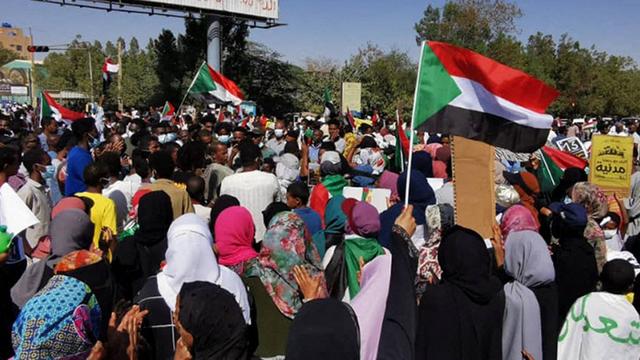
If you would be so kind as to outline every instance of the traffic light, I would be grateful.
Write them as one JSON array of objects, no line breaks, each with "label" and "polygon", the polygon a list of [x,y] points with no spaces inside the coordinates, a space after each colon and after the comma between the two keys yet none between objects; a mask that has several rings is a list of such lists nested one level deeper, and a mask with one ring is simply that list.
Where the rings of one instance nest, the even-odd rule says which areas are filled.
[{"label": "traffic light", "polygon": [[49,52],[49,47],[47,46],[28,46],[27,49],[27,51],[32,53],[37,52]]}]

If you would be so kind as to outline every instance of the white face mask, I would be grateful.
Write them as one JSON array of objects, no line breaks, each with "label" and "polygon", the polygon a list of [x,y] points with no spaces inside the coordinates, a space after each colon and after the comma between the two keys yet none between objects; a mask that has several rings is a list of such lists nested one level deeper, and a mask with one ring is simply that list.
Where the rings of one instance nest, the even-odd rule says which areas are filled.
[{"label": "white face mask", "polygon": [[160,134],[158,137],[158,141],[162,144],[163,144],[175,141],[177,138],[177,134],[175,133],[168,133],[164,134]]},{"label": "white face mask", "polygon": [[230,139],[230,136],[228,135],[218,135],[217,137],[220,142],[224,144],[228,144]]},{"label": "white face mask", "polygon": [[389,130],[391,131],[395,131],[396,127],[396,126],[395,122],[394,124],[390,124],[389,126]]},{"label": "white face mask", "polygon": [[276,129],[275,128],[274,133],[277,139],[278,138],[282,138],[284,135],[284,129]]},{"label": "white face mask", "polygon": [[606,240],[609,240],[613,238],[617,235],[617,229],[607,229],[602,232],[604,232],[604,236]]}]

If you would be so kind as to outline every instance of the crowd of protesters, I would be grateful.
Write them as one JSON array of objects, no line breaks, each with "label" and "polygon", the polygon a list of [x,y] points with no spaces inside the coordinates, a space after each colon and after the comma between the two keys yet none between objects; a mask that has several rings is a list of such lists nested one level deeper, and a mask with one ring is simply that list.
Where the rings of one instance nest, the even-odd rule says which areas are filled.
[{"label": "crowd of protesters", "polygon": [[[540,161],[533,155],[525,162],[496,161],[496,222],[491,240],[455,223],[452,154],[447,134],[415,133],[408,194],[405,189],[409,173],[395,156],[403,126],[388,118],[365,122],[356,129],[342,118],[242,119],[227,112],[191,114],[164,120],[153,107],[146,112],[116,112],[69,122],[37,117],[31,108],[12,107],[0,115],[0,185],[12,188],[40,222],[15,235],[0,259],[0,359],[306,359],[638,359],[640,355],[640,264],[640,173],[633,174],[630,198],[609,197],[588,181],[584,168],[567,168],[556,187],[542,190]],[[389,190],[387,209],[382,212],[368,202],[342,196],[346,186]],[[635,122],[617,132],[640,139]],[[550,146],[568,131],[562,127],[549,137]],[[434,191],[428,178],[441,178],[445,185]]]}]

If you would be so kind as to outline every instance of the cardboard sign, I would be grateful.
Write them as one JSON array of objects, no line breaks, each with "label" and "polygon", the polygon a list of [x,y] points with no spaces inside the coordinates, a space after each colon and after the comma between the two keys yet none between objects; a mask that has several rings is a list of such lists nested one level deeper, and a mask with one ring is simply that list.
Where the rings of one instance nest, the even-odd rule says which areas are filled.
[{"label": "cardboard sign", "polygon": [[391,190],[387,189],[368,188],[354,187],[343,187],[343,196],[346,198],[351,198],[355,199],[359,201],[364,201],[372,205],[377,209],[378,213],[382,213],[383,211],[387,210],[388,206],[388,202],[391,195]]},{"label": "cardboard sign", "polygon": [[574,155],[583,159],[588,159],[588,153],[584,145],[581,140],[576,137],[570,137],[557,141],[557,145],[560,150],[570,153]]},{"label": "cardboard sign", "polygon": [[454,135],[452,150],[455,204],[455,214],[456,224],[473,230],[486,239],[493,237],[492,226],[495,221],[495,197],[494,166],[495,152],[494,147],[485,143],[464,138]]},{"label": "cardboard sign", "polygon": [[622,137],[618,136],[596,135],[592,139],[592,147],[590,163],[589,181],[593,184],[599,187],[608,194],[614,193],[620,197],[627,197],[630,192],[631,177],[633,170],[633,138],[628,136]]}]

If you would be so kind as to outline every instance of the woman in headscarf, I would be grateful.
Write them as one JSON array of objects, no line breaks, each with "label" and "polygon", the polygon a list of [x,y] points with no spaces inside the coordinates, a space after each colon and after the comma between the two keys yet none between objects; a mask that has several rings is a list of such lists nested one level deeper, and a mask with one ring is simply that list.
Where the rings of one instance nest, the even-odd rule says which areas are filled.
[{"label": "woman in headscarf", "polygon": [[608,211],[608,200],[606,196],[598,187],[587,182],[579,182],[574,185],[571,195],[572,201],[583,206],[587,211],[588,220],[584,235],[591,246],[594,247],[596,262],[598,266],[599,273],[607,260],[606,255],[607,250],[606,245],[604,232],[598,223],[605,217]]},{"label": "woman in headscarf", "polygon": [[170,313],[175,310],[177,296],[184,282],[204,281],[219,285],[234,295],[243,313],[246,322],[250,324],[250,312],[247,294],[240,278],[231,270],[218,264],[212,248],[213,244],[211,234],[205,222],[197,214],[190,213],[181,216],[172,223],[167,233],[168,247],[165,255],[166,265],[158,275],[149,278],[133,301],[140,306],[141,310],[149,310],[149,314],[145,319],[142,326],[142,333],[149,342],[156,359],[172,359],[175,351],[178,335]]},{"label": "woman in headscarf", "polygon": [[311,192],[309,207],[316,211],[324,219],[326,206],[329,200],[335,196],[341,195],[344,187],[348,185],[343,175],[344,173],[342,159],[338,153],[334,151],[325,151],[321,156],[320,170],[322,178],[322,182],[314,186]]},{"label": "woman in headscarf", "polygon": [[443,237],[439,250],[438,259],[443,272],[441,284],[426,289],[419,306],[418,325],[416,340],[416,359],[440,360],[445,359],[501,359],[502,320],[504,308],[504,295],[499,280],[491,275],[489,253],[481,236],[471,230],[456,225]]},{"label": "woman in headscarf", "polygon": [[553,203],[549,206],[552,213],[552,235],[559,240],[558,245],[553,247],[552,255],[556,276],[556,282],[558,286],[558,299],[559,319],[564,319],[574,301],[580,297],[594,290],[598,279],[598,272],[593,248],[584,237],[584,230],[587,224],[587,212],[583,206],[573,203],[567,204]]},{"label": "woman in headscarf", "polygon": [[579,182],[583,182],[588,180],[588,177],[586,173],[583,169],[576,167],[570,167],[565,170],[559,183],[553,191],[551,195],[551,202],[566,202],[570,201],[571,197],[571,193],[574,185]]},{"label": "woman in headscarf", "polygon": [[287,191],[288,186],[295,181],[299,177],[300,173],[300,161],[294,154],[287,153],[280,156],[278,161],[276,164],[275,174],[277,178],[280,189],[281,199],[285,199]]},{"label": "woman in headscarf", "polygon": [[[436,203],[435,195],[431,187],[425,177],[419,176],[414,172],[410,178],[409,204],[413,205],[413,215],[418,226],[412,238],[415,248],[418,249],[426,242],[425,235],[427,230],[425,228],[426,220],[425,213],[427,205],[432,205]],[[381,228],[378,239],[381,245],[386,248],[390,247],[391,239],[391,231],[394,221],[401,214],[404,205],[407,177],[407,173],[405,172],[398,177],[397,187],[401,201],[380,214]]]},{"label": "woman in headscarf", "polygon": [[521,204],[530,211],[539,227],[539,222],[538,218],[539,214],[538,209],[536,206],[536,201],[540,193],[540,187],[536,176],[528,172],[524,171],[519,173],[513,173],[505,172],[504,175],[505,179],[514,187],[520,197]]},{"label": "woman in headscarf", "polygon": [[634,279],[634,271],[632,265],[620,258],[606,263],[601,274],[602,292],[593,292],[578,299],[573,305],[562,327],[558,340],[558,358],[570,360],[587,360],[606,359],[619,360],[640,358],[640,348],[638,341],[640,334],[638,327],[640,317],[625,296],[632,286]]},{"label": "woman in headscarf", "polygon": [[389,291],[390,287],[392,267],[392,255],[390,253],[378,256],[366,264],[363,268],[360,283],[361,288],[358,293],[350,302],[360,325],[360,360],[374,360],[378,358],[378,351]]},{"label": "woman in headscarf", "polygon": [[528,209],[522,205],[517,204],[512,206],[505,211],[500,222],[500,229],[502,234],[502,238],[506,240],[510,232],[527,230],[534,231],[538,231],[539,226],[536,220]]},{"label": "woman in headscarf", "polygon": [[390,203],[394,204],[399,201],[399,198],[397,186],[397,182],[399,175],[390,171],[386,170],[381,174],[378,180],[378,188],[389,189],[391,192],[390,200],[389,198]]},{"label": "woman in headscarf", "polygon": [[183,284],[179,293],[176,303],[176,310],[174,314],[175,323],[180,335],[177,352],[185,349],[193,359],[247,360],[251,357],[248,328],[244,320],[242,312],[233,295],[219,286],[208,282],[198,281]]},{"label": "woman in headscarf", "polygon": [[54,274],[54,266],[67,254],[77,250],[87,250],[91,247],[94,230],[94,225],[84,211],[77,209],[69,209],[60,213],[51,222],[49,231],[49,235],[51,239],[51,255],[28,267],[20,279],[11,290],[11,296],[13,301],[18,307],[22,307],[33,295],[43,287]]},{"label": "woman in headscarf", "polygon": [[640,234],[640,173],[637,172],[632,175],[631,180],[631,193],[629,198],[624,199],[624,205],[627,211],[629,219],[628,220],[628,225],[626,233],[628,236],[632,236]]},{"label": "woman in headscarf", "polygon": [[332,359],[355,360],[360,359],[359,324],[354,312],[348,305],[334,299],[322,299],[309,302],[302,307],[292,323],[287,342],[286,353],[286,360],[319,360]]},{"label": "woman in headscarf", "polygon": [[433,160],[433,177],[438,178],[447,179],[448,177],[447,169],[450,164],[451,158],[451,151],[448,146],[444,146],[437,149],[435,153],[435,156]]},{"label": "woman in headscarf", "polygon": [[239,206],[232,206],[221,212],[215,226],[216,241],[215,246],[219,264],[223,265],[231,269],[239,275],[243,274],[248,261],[257,257],[258,253],[254,250],[253,245],[255,233],[255,227],[250,213],[246,208]]},{"label": "woman in headscarf", "polygon": [[344,239],[346,216],[342,209],[342,204],[345,200],[344,196],[339,195],[329,200],[326,207],[325,218],[324,216],[326,247],[328,248],[342,243]]},{"label": "woman in headscarf", "polygon": [[138,229],[133,236],[127,237],[120,242],[114,254],[112,265],[118,283],[125,299],[132,299],[142,287],[148,277],[157,273],[160,269],[160,264],[165,258],[165,253],[167,249],[167,232],[173,220],[173,212],[170,198],[164,191],[154,191],[146,194],[140,199],[137,212],[137,219]]},{"label": "woman in headscarf", "polygon": [[428,205],[426,212],[426,222],[427,237],[425,245],[419,249],[418,271],[416,279],[416,292],[419,300],[429,284],[435,284],[439,282],[443,273],[438,261],[438,252],[443,234],[447,232],[455,224],[454,213],[454,208],[448,204],[440,204],[436,205]]},{"label": "woman in headscarf", "polygon": [[23,308],[13,326],[12,336],[15,355],[14,359],[75,359],[86,358],[91,352],[92,348],[100,336],[101,309],[96,298],[87,284],[68,276],[56,275],[49,279],[44,288],[30,299]]},{"label": "woman in headscarf", "polygon": [[361,262],[367,263],[376,257],[385,253],[377,240],[377,236],[380,229],[380,221],[376,208],[367,203],[353,199],[346,199],[342,205],[343,212],[347,215],[346,234],[344,241],[340,244],[329,248],[326,253],[323,262],[329,295],[334,298],[348,302],[359,292],[360,288],[358,278]]},{"label": "woman in headscarf", "polygon": [[225,194],[218,197],[214,203],[213,203],[210,217],[209,226],[213,236],[214,241],[215,243],[215,227],[216,221],[220,214],[226,209],[233,206],[240,206],[238,199],[230,195]]},{"label": "woman in headscarf", "polygon": [[294,267],[303,266],[313,278],[321,277],[322,293],[327,293],[319,255],[310,237],[307,233],[303,220],[293,212],[280,212],[271,219],[258,256],[246,263],[242,275],[244,281],[254,299],[257,317],[255,321],[257,328],[259,345],[255,354],[261,357],[271,357],[284,355],[286,347],[286,340],[292,320],[302,305],[302,299],[300,289],[294,277]]},{"label": "woman in headscarf", "polygon": [[557,330],[558,326],[557,315],[558,294],[554,283],[555,275],[552,261],[545,241],[537,232],[529,230],[512,230],[505,239],[504,272],[513,279],[504,285],[505,301],[505,311],[503,320],[502,339],[502,359],[521,360],[523,350],[532,355],[534,359],[556,359]]},{"label": "woman in headscarf", "polygon": [[418,151],[413,153],[412,165],[412,169],[418,171],[426,178],[430,178],[434,177],[432,162],[433,157],[427,152],[423,151]]}]

